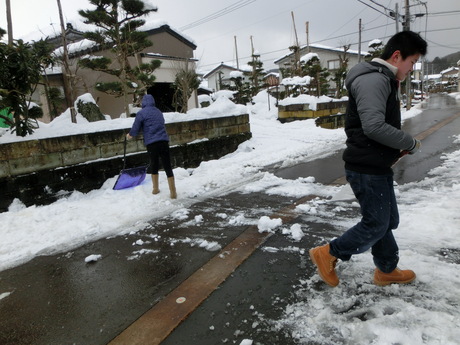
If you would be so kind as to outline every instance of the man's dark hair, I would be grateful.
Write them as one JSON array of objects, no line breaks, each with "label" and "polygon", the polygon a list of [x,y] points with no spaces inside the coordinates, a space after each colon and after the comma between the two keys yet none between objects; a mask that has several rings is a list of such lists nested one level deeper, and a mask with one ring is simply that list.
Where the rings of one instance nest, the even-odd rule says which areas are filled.
[{"label": "man's dark hair", "polygon": [[390,58],[395,51],[399,50],[403,59],[405,59],[409,56],[416,54],[426,55],[427,49],[427,42],[418,34],[414,32],[410,31],[403,31],[396,34],[390,38],[385,47],[381,55],[381,59],[386,60]]}]

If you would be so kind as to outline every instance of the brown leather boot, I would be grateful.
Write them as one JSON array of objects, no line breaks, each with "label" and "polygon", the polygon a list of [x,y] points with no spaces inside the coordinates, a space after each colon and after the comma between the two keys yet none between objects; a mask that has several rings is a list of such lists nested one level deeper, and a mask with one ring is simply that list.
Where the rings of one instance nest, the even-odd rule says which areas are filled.
[{"label": "brown leather boot", "polygon": [[159,175],[157,174],[152,174],[151,177],[152,177],[152,181],[153,187],[152,194],[158,194],[160,192],[159,187]]},{"label": "brown leather boot", "polygon": [[335,266],[338,259],[329,253],[330,245],[326,243],[326,245],[314,248],[309,250],[310,257],[314,264],[317,266],[318,272],[323,281],[329,285],[333,287],[337,286],[339,284],[339,280],[337,275],[335,271]]},{"label": "brown leather boot", "polygon": [[416,274],[411,270],[401,270],[398,268],[389,273],[385,273],[376,268],[374,275],[374,284],[379,286],[383,286],[395,283],[400,284],[406,284],[412,282],[416,278]]},{"label": "brown leather boot", "polygon": [[168,183],[170,191],[170,195],[171,199],[176,199],[177,197],[176,189],[175,184],[175,180],[173,175],[172,177],[168,177]]}]

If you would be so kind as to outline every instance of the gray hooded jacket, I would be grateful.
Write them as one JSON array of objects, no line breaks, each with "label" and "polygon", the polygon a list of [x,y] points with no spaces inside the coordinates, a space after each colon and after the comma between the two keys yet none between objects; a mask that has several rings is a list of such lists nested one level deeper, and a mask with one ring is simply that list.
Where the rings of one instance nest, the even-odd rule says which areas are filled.
[{"label": "gray hooded jacket", "polygon": [[348,74],[345,83],[349,93],[349,103],[347,108],[345,128],[347,136],[347,147],[344,152],[343,157],[346,169],[367,174],[385,174],[392,173],[391,167],[398,158],[401,150],[410,149],[414,143],[414,138],[401,130],[401,123],[400,104],[398,96],[398,89],[399,83],[396,79],[394,73],[384,64],[374,61],[360,63],[352,68]]}]

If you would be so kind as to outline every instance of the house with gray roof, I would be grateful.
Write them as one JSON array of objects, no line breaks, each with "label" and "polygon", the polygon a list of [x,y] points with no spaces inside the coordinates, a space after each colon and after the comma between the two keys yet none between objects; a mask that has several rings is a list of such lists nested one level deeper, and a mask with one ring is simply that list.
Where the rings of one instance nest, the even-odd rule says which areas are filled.
[{"label": "house with gray roof", "polygon": [[[368,53],[364,51],[360,53],[354,50],[341,48],[335,48],[317,44],[312,44],[308,45],[300,46],[299,57],[301,59],[309,54],[316,54],[320,62],[321,67],[328,69],[331,75],[340,68],[341,60],[348,59],[348,70],[359,62],[364,60],[364,58]],[[276,59],[274,63],[278,65],[280,72],[280,82],[286,76],[283,76],[283,70],[290,69],[295,63],[295,53],[293,52]],[[331,88],[335,89],[335,83],[330,80]]]},{"label": "house with gray roof", "polygon": [[[153,45],[145,49],[134,57],[130,57],[130,63],[134,66],[138,63],[147,63],[153,59],[161,61],[161,66],[154,71],[156,79],[154,86],[149,89],[148,93],[153,95],[159,108],[165,112],[174,111],[173,92],[172,84],[178,71],[184,68],[195,69],[197,61],[194,57],[194,52],[197,46],[192,40],[171,27],[162,21],[145,24],[143,28]],[[124,111],[124,104],[123,99],[114,97],[96,90],[95,85],[100,82],[116,81],[116,78],[105,73],[83,68],[78,66],[78,60],[84,56],[98,57],[103,56],[112,57],[111,47],[102,47],[84,38],[82,33],[68,26],[66,33],[69,40],[68,48],[70,61],[70,68],[74,78],[74,98],[86,93],[91,93],[103,113],[115,118],[120,116]],[[62,69],[58,66],[47,72],[46,77],[51,87],[57,87],[64,96]],[[49,115],[50,105],[43,86],[34,95],[35,100],[41,104],[45,114]],[[60,34],[46,39],[57,47],[55,53],[62,56],[62,44]],[[195,91],[188,103],[190,109],[198,107],[198,99]],[[46,121],[46,117],[42,120]]]}]

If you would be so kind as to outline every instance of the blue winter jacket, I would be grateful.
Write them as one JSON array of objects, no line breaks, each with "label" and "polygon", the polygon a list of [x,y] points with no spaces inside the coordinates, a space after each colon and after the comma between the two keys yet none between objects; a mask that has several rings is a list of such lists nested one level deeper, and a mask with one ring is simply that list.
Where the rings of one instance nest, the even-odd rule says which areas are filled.
[{"label": "blue winter jacket", "polygon": [[161,141],[169,141],[169,137],[166,131],[164,117],[161,111],[155,107],[155,101],[152,95],[148,94],[142,98],[142,108],[136,115],[136,117],[132,127],[129,133],[132,137],[137,136],[141,132],[143,132],[144,142],[145,145]]}]

